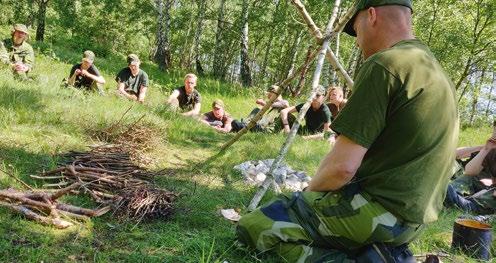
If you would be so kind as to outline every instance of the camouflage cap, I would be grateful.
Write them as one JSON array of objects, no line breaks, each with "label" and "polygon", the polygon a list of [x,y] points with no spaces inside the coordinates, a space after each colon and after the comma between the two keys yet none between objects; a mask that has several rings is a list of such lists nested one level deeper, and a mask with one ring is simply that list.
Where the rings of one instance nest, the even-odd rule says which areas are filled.
[{"label": "camouflage cap", "polygon": [[280,88],[276,85],[273,85],[271,86],[265,91],[273,93],[278,93]]},{"label": "camouflage cap", "polygon": [[318,85],[316,89],[316,95],[326,96],[324,95],[326,95],[326,90],[322,85]]},{"label": "camouflage cap", "polygon": [[129,54],[127,57],[127,61],[128,65],[135,65],[140,63],[140,61],[139,57],[135,54]]},{"label": "camouflage cap", "polygon": [[413,10],[411,0],[356,0],[354,4],[355,11],[353,16],[344,27],[343,32],[344,32],[351,36],[356,37],[356,33],[353,27],[355,18],[359,12],[370,7],[384,6],[389,5],[400,5],[405,6]]},{"label": "camouflage cap", "polygon": [[93,62],[95,58],[95,54],[91,51],[89,50],[87,50],[83,52],[83,60],[85,60],[89,62]]},{"label": "camouflage cap", "polygon": [[223,101],[219,99],[215,99],[212,104],[212,108],[214,108],[216,105],[219,106],[224,109],[225,107],[224,103]]},{"label": "camouflage cap", "polygon": [[26,34],[29,34],[28,27],[27,29],[26,25],[22,24],[15,24],[13,27],[13,32],[17,31],[22,32]]}]

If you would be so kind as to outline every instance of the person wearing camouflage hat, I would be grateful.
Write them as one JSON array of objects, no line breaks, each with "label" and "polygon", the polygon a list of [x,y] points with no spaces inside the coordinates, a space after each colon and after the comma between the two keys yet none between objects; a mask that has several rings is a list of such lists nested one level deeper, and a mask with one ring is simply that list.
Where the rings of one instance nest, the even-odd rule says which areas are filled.
[{"label": "person wearing camouflage hat", "polygon": [[94,66],[95,55],[91,50],[87,50],[83,52],[82,62],[74,65],[71,69],[68,80],[68,84],[76,88],[80,89],[93,90],[97,90],[102,96],[104,93],[102,85],[105,83],[105,80],[95,65]]},{"label": "person wearing camouflage hat", "polygon": [[[323,138],[323,133],[330,131],[331,113],[327,105],[324,103],[325,99],[326,91],[324,87],[319,85],[317,88],[315,96],[312,100],[310,108],[307,111],[305,115],[305,126],[300,127],[299,133],[307,135],[313,135],[317,134],[322,136],[318,136]],[[290,132],[290,128],[288,119],[288,115],[295,112],[299,112],[305,104],[301,102],[301,104],[283,109],[280,113],[281,119],[283,126],[283,130],[286,134]]]},{"label": "person wearing camouflage hat", "polygon": [[225,110],[225,106],[223,101],[217,98],[212,104],[212,110],[204,114],[200,120],[202,122],[210,126],[216,130],[222,133],[227,133],[231,131],[231,125],[232,119],[229,114]]},{"label": "person wearing camouflage hat", "polygon": [[356,41],[363,54],[364,61],[355,78],[351,97],[330,126],[338,135],[334,147],[324,158],[305,191],[281,196],[261,208],[241,217],[237,230],[238,241],[260,251],[275,251],[288,262],[385,262],[416,262],[406,244],[416,239],[425,225],[437,220],[451,175],[458,137],[458,116],[454,86],[427,46],[413,36],[411,1],[399,0],[359,0],[355,2],[355,13],[345,32],[356,36]]},{"label": "person wearing camouflage hat", "polygon": [[33,49],[30,44],[27,43],[26,40],[29,34],[27,27],[23,24],[15,24],[12,30],[12,34],[10,39],[6,39],[0,42],[0,61],[4,64],[9,65],[12,70],[17,78],[25,80],[28,79],[28,74],[32,69],[34,65],[34,53]]},{"label": "person wearing camouflage hat", "polygon": [[117,90],[119,95],[123,96],[131,100],[138,101],[139,103],[143,103],[145,99],[149,84],[148,74],[139,67],[141,63],[139,57],[135,54],[128,54],[127,61],[128,67],[124,68],[118,73],[116,77],[116,81],[118,84]]}]

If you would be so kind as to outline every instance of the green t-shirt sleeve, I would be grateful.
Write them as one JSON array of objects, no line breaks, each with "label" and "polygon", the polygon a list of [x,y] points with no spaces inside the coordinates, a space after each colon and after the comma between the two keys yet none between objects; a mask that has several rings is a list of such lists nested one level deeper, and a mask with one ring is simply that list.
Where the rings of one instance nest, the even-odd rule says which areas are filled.
[{"label": "green t-shirt sleeve", "polygon": [[331,119],[332,115],[330,110],[326,104],[323,104],[323,109],[325,117],[325,123],[330,123],[331,121]]},{"label": "green t-shirt sleeve", "polygon": [[380,134],[386,125],[388,105],[392,88],[399,84],[398,80],[382,66],[372,61],[363,64],[356,78],[352,91],[352,95],[343,109],[331,125],[331,128],[336,132],[345,136],[360,145],[368,149]]},{"label": "green t-shirt sleeve", "polygon": [[148,87],[149,85],[149,79],[147,73],[143,71],[143,73],[142,78],[140,84],[140,88],[141,86]]}]

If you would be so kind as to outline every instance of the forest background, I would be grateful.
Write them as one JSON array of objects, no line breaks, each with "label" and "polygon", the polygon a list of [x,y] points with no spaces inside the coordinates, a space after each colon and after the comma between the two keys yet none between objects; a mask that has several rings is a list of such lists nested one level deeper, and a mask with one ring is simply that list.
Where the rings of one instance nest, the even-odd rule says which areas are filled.
[{"label": "forest background", "polygon": [[[255,86],[261,87],[280,81],[305,60],[309,50],[315,50],[315,42],[289,0],[237,0],[233,1],[181,0],[104,0],[100,1],[82,0],[0,0],[2,12],[0,25],[10,25],[14,23],[24,23],[37,30],[34,38],[42,52],[49,54],[55,44],[77,51],[92,49],[101,57],[107,57],[112,54],[136,53],[155,62],[164,70],[177,69],[194,71],[200,75],[208,75],[220,80],[239,83],[246,87]],[[463,125],[478,125],[486,123],[496,110],[494,99],[496,77],[495,73],[496,49],[496,0],[416,0],[414,4],[414,23],[416,36],[428,45],[451,77],[456,86]],[[353,38],[343,34],[340,38],[335,38],[331,44],[340,61],[352,76],[361,60]],[[304,3],[317,24],[323,28],[332,11],[333,1],[308,0]],[[345,84],[336,75],[335,71],[328,65],[323,75],[323,84]],[[293,94],[299,94],[314,67],[310,67],[308,71],[292,83]],[[352,2],[344,0],[339,14],[344,13]]]}]

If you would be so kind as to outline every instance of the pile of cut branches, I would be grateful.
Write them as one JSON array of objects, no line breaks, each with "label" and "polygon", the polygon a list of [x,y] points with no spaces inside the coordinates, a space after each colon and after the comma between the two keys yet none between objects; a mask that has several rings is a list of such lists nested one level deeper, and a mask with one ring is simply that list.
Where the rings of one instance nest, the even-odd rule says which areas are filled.
[{"label": "pile of cut branches", "polygon": [[105,145],[93,147],[89,152],[70,152],[64,156],[65,163],[57,169],[45,172],[38,176],[30,176],[48,182],[42,187],[55,188],[76,183],[80,183],[79,192],[86,193],[99,203],[112,206],[115,214],[127,218],[140,220],[144,219],[165,218],[171,215],[173,211],[173,203],[178,194],[153,187],[149,181],[156,176],[163,175],[162,171],[154,172],[148,171],[138,166],[134,165],[126,148],[119,145]]},{"label": "pile of cut branches", "polygon": [[60,229],[66,228],[74,224],[70,221],[79,220],[87,220],[91,217],[99,216],[104,214],[110,210],[110,206],[106,206],[97,210],[83,208],[63,203],[58,201],[59,198],[72,191],[76,190],[80,187],[80,183],[75,183],[67,187],[53,192],[32,190],[30,191],[20,191],[12,189],[0,190],[0,205],[7,207],[33,220],[45,225],[50,225]]},{"label": "pile of cut branches", "polygon": [[125,117],[131,108],[130,106],[118,121],[102,128],[94,129],[88,129],[90,136],[102,142],[112,144],[117,144],[124,148],[129,153],[131,160],[140,164],[147,165],[152,164],[153,160],[145,154],[155,148],[160,142],[165,132],[151,123],[141,123],[145,115],[142,116],[130,124],[124,124]]}]

